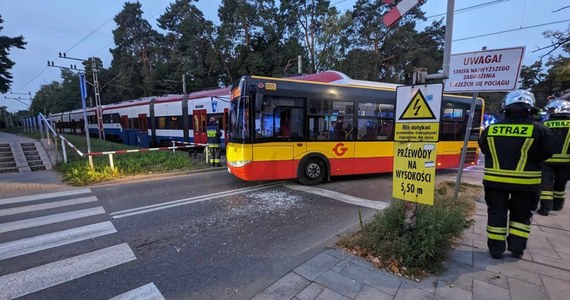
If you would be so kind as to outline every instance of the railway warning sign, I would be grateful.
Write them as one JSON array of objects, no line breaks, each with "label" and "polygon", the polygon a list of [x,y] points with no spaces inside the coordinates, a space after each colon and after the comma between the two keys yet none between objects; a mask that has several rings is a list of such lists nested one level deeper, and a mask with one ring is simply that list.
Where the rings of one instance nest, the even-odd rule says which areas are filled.
[{"label": "railway warning sign", "polygon": [[489,50],[484,50],[475,52],[463,53],[451,55],[450,64],[449,79],[445,80],[444,92],[456,92],[460,93],[471,92],[477,92],[510,91],[515,89],[517,84],[523,58],[525,47],[516,47],[512,48]]},{"label": "railway warning sign", "polygon": [[436,160],[437,147],[437,143],[400,142],[396,142],[394,148],[393,194],[391,195],[395,198],[423,204],[433,205],[434,196]]},{"label": "railway warning sign", "polygon": [[440,83],[437,84],[397,87],[396,120],[395,141],[406,142],[416,141],[419,142],[433,142],[438,141],[439,135],[439,124],[442,96],[443,85]]}]

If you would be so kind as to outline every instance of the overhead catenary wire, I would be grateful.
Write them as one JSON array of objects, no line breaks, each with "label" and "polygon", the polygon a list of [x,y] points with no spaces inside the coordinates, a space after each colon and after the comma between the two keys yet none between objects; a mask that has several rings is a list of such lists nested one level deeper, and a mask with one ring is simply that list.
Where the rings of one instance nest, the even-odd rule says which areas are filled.
[{"label": "overhead catenary wire", "polygon": [[570,19],[565,19],[567,20],[563,20],[545,23],[528,26],[506,30],[489,33],[482,34],[468,37],[456,39],[453,40],[453,42],[462,41],[476,38],[483,37],[500,34],[516,31],[530,29],[545,26],[561,23],[568,22],[570,22]]},{"label": "overhead catenary wire", "polygon": [[[103,23],[93,30],[86,35],[64,52],[68,52],[70,51],[85,41],[91,36],[104,27],[111,21],[115,18],[113,17],[112,17],[103,22]],[[44,66],[36,75],[22,86],[21,85],[20,89],[24,89],[26,87],[35,80],[47,70],[47,66]],[[157,15],[164,11],[167,8],[164,8],[159,11],[147,19],[149,20],[153,18]],[[114,43],[114,41],[109,43],[103,47],[92,54],[93,56],[96,52],[97,53],[106,47]],[[57,57],[53,60],[57,60],[60,58],[58,57]]]},{"label": "overhead catenary wire", "polygon": [[[468,12],[474,10],[483,8],[511,1],[512,0],[496,0],[488,2],[487,2],[455,10],[454,13],[457,14]],[[419,24],[424,23],[437,18],[446,16],[446,12],[442,13],[440,13],[426,17],[426,21],[416,22]]]}]

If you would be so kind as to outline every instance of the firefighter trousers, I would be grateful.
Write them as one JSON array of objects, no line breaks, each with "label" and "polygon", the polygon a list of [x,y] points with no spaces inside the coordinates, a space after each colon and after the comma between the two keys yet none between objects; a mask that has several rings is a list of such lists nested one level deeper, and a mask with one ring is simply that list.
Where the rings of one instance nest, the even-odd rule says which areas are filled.
[{"label": "firefighter trousers", "polygon": [[514,254],[522,254],[525,249],[530,232],[531,217],[538,204],[538,191],[531,191],[509,190],[485,187],[485,200],[488,206],[488,211],[487,234],[488,240],[487,244],[492,255],[500,255],[507,249]]},{"label": "firefighter trousers", "polygon": [[547,215],[549,211],[553,210],[557,211],[561,210],[564,204],[566,194],[565,193],[566,185],[570,176],[570,165],[566,164],[543,164],[540,200],[540,210],[542,213]]},{"label": "firefighter trousers", "polygon": [[210,144],[208,145],[209,155],[209,162],[213,168],[215,166],[220,166],[221,149],[220,145],[214,144]]}]

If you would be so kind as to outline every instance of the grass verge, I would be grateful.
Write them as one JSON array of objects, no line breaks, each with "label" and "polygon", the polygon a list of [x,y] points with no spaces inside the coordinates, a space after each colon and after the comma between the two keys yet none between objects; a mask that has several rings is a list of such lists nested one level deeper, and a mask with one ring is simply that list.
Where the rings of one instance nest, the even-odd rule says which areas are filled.
[{"label": "grass verge", "polygon": [[368,260],[381,269],[412,279],[419,279],[431,274],[441,273],[449,252],[459,240],[463,231],[471,225],[476,201],[482,191],[482,187],[462,183],[457,201],[453,201],[454,182],[443,182],[436,187],[435,193],[434,206],[419,205],[417,215],[417,226],[412,230],[404,230],[404,201],[396,200],[386,209],[378,213],[370,223],[361,225],[361,230],[353,235],[343,237],[338,243],[338,247]]},{"label": "grass verge", "polygon": [[[181,171],[206,168],[207,164],[202,159],[190,159],[187,152],[179,151],[172,153],[172,151],[161,151],[143,152],[123,154],[113,156],[115,169],[111,168],[108,155],[93,157],[94,169],[90,169],[87,157],[82,157],[69,147],[66,147],[67,151],[68,163],[60,162],[54,167],[61,175],[63,180],[72,185],[81,186],[108,181],[122,177],[131,175],[150,174],[160,172],[177,171]],[[96,138],[91,138],[91,151],[94,152],[136,149],[136,147],[118,143],[103,141]],[[77,148],[86,154],[87,144],[84,136],[70,135],[62,135]],[[25,133],[22,129],[15,128],[4,131],[14,134],[27,136],[36,139],[42,138],[37,131],[33,134]],[[61,146],[58,140],[58,150],[61,154]]]}]

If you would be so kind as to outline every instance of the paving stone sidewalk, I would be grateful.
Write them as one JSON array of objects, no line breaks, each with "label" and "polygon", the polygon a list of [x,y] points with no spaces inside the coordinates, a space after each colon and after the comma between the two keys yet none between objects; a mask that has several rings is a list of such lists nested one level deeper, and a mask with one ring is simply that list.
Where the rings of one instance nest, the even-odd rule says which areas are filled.
[{"label": "paving stone sidewalk", "polygon": [[[570,207],[566,207],[563,211],[553,212],[547,217],[535,215],[531,227],[531,235],[523,259],[517,260],[507,255],[501,260],[492,259],[487,252],[485,227],[487,218],[486,206],[482,199],[478,202],[473,226],[464,232],[462,243],[452,252],[444,273],[415,282],[379,270],[370,263],[364,260],[337,249],[326,249],[284,276],[255,296],[253,300],[268,299],[322,300],[347,299],[363,300],[368,299],[384,300],[393,299],[448,299],[452,300],[473,299],[513,300],[524,299],[532,300],[543,299],[570,299]],[[481,184],[482,171],[467,174],[464,181]]]}]

